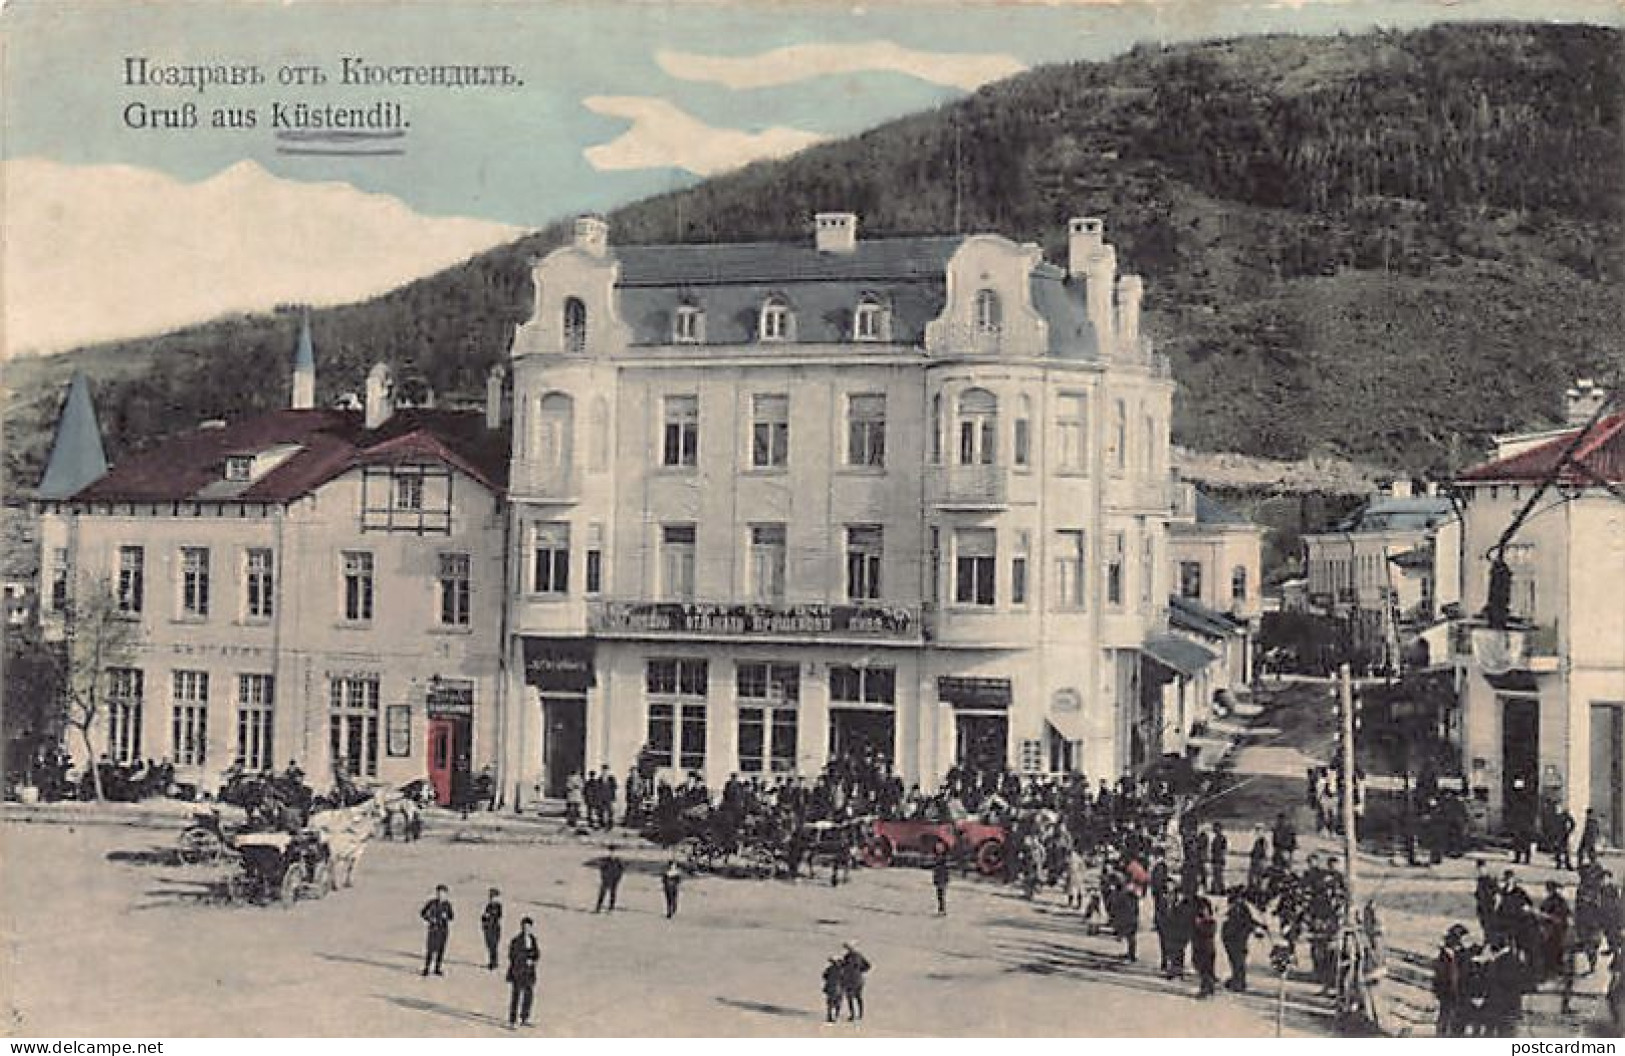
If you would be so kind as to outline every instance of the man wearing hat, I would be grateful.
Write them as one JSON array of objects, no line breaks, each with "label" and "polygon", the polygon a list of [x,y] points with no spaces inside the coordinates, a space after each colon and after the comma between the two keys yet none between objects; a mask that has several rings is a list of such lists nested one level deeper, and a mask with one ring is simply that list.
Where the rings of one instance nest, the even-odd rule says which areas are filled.
[{"label": "man wearing hat", "polygon": [[494,970],[498,965],[503,907],[500,902],[500,891],[495,888],[489,888],[488,901],[483,910],[481,920],[482,931],[488,954],[488,970]]},{"label": "man wearing hat", "polygon": [[863,1018],[864,1010],[864,993],[865,975],[871,968],[871,964],[858,949],[855,941],[849,941],[844,944],[844,954],[841,959],[841,978],[848,1006],[849,1020],[859,1020]]},{"label": "man wearing hat", "polygon": [[420,911],[420,916],[427,926],[425,954],[422,975],[428,976],[432,970],[434,975],[443,975],[442,963],[449,935],[449,927],[454,917],[454,910],[449,900],[447,885],[437,885],[433,898],[426,902]]},{"label": "man wearing hat", "polygon": [[1432,989],[1438,1004],[1436,1035],[1440,1037],[1461,1036],[1463,1027],[1464,971],[1462,940],[1468,933],[1468,929],[1457,922],[1447,930],[1435,962]]},{"label": "man wearing hat", "polygon": [[521,932],[510,941],[508,953],[509,962],[507,978],[511,988],[508,1021],[510,1029],[518,1025],[529,1026],[537,977],[537,963],[539,959],[539,944],[533,932],[534,919],[526,916],[521,922]]}]

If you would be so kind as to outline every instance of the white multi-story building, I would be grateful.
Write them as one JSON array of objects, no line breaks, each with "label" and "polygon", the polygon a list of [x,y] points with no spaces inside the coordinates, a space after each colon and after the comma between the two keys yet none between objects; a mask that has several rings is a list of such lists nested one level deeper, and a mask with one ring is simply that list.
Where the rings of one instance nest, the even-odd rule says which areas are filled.
[{"label": "white multi-story building", "polygon": [[[1578,426],[1589,420],[1602,394],[1581,391],[1568,430],[1503,442],[1496,459],[1462,473],[1456,483],[1464,502],[1466,570],[1463,589],[1464,619],[1454,634],[1465,668],[1462,694],[1464,771],[1474,792],[1486,805],[1492,825],[1549,821],[1556,808],[1567,808],[1577,819],[1594,810],[1605,840],[1615,847],[1625,845],[1625,603],[1625,508],[1619,487],[1625,480],[1625,414],[1615,413],[1598,421],[1571,452]],[[1505,627],[1493,627],[1488,619],[1490,553],[1505,544],[1500,554],[1510,572]],[[1514,520],[1538,491],[1539,499],[1513,531]]]},{"label": "white multi-story building", "polygon": [[1070,222],[1068,265],[1046,264],[1037,248],[993,235],[862,240],[853,214],[823,213],[807,244],[612,245],[603,221],[579,220],[574,241],[535,264],[533,313],[512,341],[513,437],[505,784],[557,792],[574,769],[625,770],[642,751],[658,765],[719,781],[732,773],[815,773],[834,756],[862,752],[891,762],[904,780],[933,785],[953,766],[1115,775],[1156,758],[1164,746],[1164,716],[1141,702],[1142,645],[1166,626],[1168,525],[1182,499],[1169,467],[1170,375],[1140,332],[1141,280],[1120,276],[1098,219]]},{"label": "white multi-story building", "polygon": [[489,413],[395,407],[388,369],[374,368],[364,412],[314,407],[314,364],[307,330],[302,335],[291,408],[186,431],[107,469],[83,380],[76,381],[35,506],[40,518],[42,613],[46,634],[61,636],[78,603],[105,589],[118,614],[136,628],[134,649],[106,672],[108,707],[95,746],[116,761],[169,760],[181,781],[210,789],[234,762],[256,770],[297,761],[319,788],[341,767],[360,779],[399,783],[427,775],[447,802],[470,771],[497,759],[508,432]]}]

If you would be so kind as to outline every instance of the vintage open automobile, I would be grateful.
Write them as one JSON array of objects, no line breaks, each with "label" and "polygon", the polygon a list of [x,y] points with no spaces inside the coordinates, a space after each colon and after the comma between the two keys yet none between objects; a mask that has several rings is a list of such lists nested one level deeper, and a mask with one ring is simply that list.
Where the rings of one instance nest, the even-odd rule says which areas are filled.
[{"label": "vintage open automobile", "polygon": [[973,818],[939,799],[930,803],[920,816],[908,819],[879,819],[874,822],[870,834],[863,847],[864,864],[874,867],[885,867],[900,859],[920,857],[932,861],[941,856],[974,863],[980,872],[989,876],[1004,869],[1007,830],[1002,826]]}]

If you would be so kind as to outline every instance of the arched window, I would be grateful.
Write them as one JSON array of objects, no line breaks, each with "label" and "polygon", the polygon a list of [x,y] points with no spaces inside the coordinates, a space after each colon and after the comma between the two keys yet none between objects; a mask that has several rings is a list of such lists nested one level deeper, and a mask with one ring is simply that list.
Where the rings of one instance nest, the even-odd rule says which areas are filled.
[{"label": "arched window", "polygon": [[789,303],[775,294],[765,301],[761,310],[759,328],[759,339],[763,341],[787,341],[792,339],[792,316]]},{"label": "arched window", "polygon": [[871,295],[865,295],[860,301],[854,312],[853,323],[853,340],[860,342],[872,342],[889,340],[889,322],[885,305],[877,298]]},{"label": "arched window", "polygon": [[585,351],[587,339],[587,310],[583,301],[575,297],[565,298],[563,306],[563,323],[564,347],[566,352],[578,354]]},{"label": "arched window", "polygon": [[541,466],[550,469],[560,469],[570,464],[573,432],[573,399],[563,392],[550,392],[539,399],[533,440],[535,461]]},{"label": "arched window", "polygon": [[997,428],[997,400],[993,393],[980,387],[964,390],[960,397],[958,407],[959,429],[959,461],[961,465],[978,464],[990,464],[995,461]]},{"label": "arched window", "polygon": [[981,334],[996,334],[1002,329],[1002,306],[1000,298],[995,290],[984,288],[977,291],[974,304],[974,322],[976,331]]}]

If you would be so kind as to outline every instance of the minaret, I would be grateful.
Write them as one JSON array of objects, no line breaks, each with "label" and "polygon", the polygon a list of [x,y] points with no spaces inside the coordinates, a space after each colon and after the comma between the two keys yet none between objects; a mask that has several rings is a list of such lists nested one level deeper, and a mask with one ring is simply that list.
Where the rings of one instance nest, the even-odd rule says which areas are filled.
[{"label": "minaret", "polygon": [[108,463],[87,380],[83,373],[75,372],[59,418],[48,462],[36,494],[39,499],[67,499],[108,472]]},{"label": "minaret", "polygon": [[308,308],[303,314],[296,350],[292,387],[291,408],[297,410],[313,409],[315,405],[315,367]]}]

